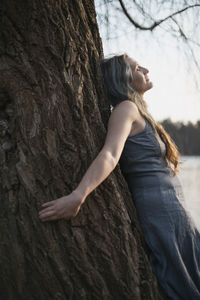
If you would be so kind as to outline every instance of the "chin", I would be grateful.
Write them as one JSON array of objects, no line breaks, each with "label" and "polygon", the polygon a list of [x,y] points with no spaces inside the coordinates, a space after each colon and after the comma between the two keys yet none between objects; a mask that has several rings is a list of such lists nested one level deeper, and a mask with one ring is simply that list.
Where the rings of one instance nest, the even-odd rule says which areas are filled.
[{"label": "chin", "polygon": [[151,89],[152,87],[153,89],[153,83],[149,81],[144,92],[145,92]]},{"label": "chin", "polygon": [[152,88],[153,88],[153,83],[152,82],[148,82],[148,90]]}]

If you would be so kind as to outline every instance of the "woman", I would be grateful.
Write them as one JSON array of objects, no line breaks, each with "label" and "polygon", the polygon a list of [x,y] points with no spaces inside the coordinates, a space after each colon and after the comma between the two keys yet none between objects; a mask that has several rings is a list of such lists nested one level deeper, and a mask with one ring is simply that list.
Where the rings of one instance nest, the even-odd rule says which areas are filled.
[{"label": "woman", "polygon": [[47,221],[63,218],[68,219],[77,215],[86,198],[111,172],[119,161],[122,172],[126,179],[136,208],[145,239],[150,249],[149,259],[154,273],[170,299],[179,300],[200,300],[200,235],[189,213],[185,210],[182,189],[177,175],[179,162],[179,153],[174,143],[160,124],[156,123],[148,111],[146,103],[143,98],[143,94],[153,86],[147,75],[149,71],[125,54],[106,59],[101,63],[105,89],[114,109],[111,114],[108,125],[108,130],[104,146],[85,174],[78,187],[69,195],[47,203],[43,204],[43,209],[39,214],[41,221]]}]

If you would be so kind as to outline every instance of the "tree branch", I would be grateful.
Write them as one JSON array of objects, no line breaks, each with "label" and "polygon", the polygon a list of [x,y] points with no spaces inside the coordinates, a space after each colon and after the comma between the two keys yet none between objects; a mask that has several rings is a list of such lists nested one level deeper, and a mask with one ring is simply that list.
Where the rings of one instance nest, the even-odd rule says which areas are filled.
[{"label": "tree branch", "polygon": [[124,13],[129,20],[135,27],[140,29],[141,30],[147,30],[152,31],[158,26],[162,23],[175,16],[176,15],[181,13],[191,8],[198,7],[200,7],[200,4],[196,4],[188,6],[178,11],[177,11],[170,15],[165,18],[158,21],[155,21],[151,26],[147,27],[141,25],[135,21],[133,19],[128,12],[122,0],[119,0],[119,2]]},{"label": "tree branch", "polygon": [[177,25],[179,33],[180,33],[181,37],[185,39],[185,40],[189,40],[188,39],[186,35],[181,27],[176,20],[172,17],[171,18],[176,25]]}]

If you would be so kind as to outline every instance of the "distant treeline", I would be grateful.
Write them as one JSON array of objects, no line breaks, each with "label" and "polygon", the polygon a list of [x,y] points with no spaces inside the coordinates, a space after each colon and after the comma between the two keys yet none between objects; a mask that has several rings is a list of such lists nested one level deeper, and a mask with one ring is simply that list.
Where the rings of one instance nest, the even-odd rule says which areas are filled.
[{"label": "distant treeline", "polygon": [[179,150],[182,155],[200,155],[200,120],[199,120],[194,124],[190,122],[186,124],[185,124],[179,121],[180,122],[172,122],[171,119],[166,119],[161,122],[160,123],[169,134],[178,147]]}]

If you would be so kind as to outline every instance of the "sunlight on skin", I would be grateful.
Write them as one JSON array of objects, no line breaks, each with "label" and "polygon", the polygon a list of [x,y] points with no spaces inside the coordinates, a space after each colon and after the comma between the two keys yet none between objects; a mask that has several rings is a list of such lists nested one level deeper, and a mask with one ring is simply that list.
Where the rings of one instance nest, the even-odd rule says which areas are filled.
[{"label": "sunlight on skin", "polygon": [[[194,81],[193,73],[188,73],[188,67],[187,63],[179,51],[166,41],[165,46],[157,45],[155,41],[151,40],[150,47],[143,46],[148,45],[147,41],[144,41],[142,35],[138,35],[138,39],[136,43],[131,39],[130,36],[122,36],[117,42],[113,40],[103,43],[105,56],[112,54],[119,54],[126,53],[131,57],[135,59],[148,68],[149,72],[148,77],[154,83],[154,88],[147,92],[144,98],[148,105],[149,110],[157,121],[160,121],[164,119],[171,118],[172,121],[195,122],[200,119],[200,108],[199,91],[196,89]],[[137,45],[142,45],[141,48]]]}]

